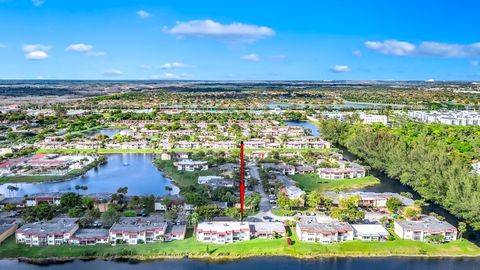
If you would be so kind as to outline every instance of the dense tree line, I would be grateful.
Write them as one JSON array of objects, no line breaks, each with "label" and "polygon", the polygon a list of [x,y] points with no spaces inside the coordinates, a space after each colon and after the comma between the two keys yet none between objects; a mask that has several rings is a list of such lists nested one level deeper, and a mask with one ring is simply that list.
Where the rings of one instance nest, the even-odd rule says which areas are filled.
[{"label": "dense tree line", "polygon": [[479,157],[480,127],[457,127],[449,126],[416,124],[408,123],[399,127],[391,128],[380,125],[371,126],[359,125],[352,125],[351,123],[329,120],[321,122],[322,134],[328,139],[345,147],[351,152],[367,162],[373,168],[383,171],[389,176],[399,180],[404,184],[410,186],[426,199],[440,204],[452,213],[464,219],[475,229],[480,230],[480,176],[471,173],[471,159]]}]

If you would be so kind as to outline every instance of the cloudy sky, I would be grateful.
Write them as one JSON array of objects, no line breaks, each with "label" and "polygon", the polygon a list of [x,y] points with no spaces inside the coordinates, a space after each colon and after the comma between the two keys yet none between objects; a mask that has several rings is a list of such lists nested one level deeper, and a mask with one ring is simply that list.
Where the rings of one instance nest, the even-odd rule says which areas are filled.
[{"label": "cloudy sky", "polygon": [[290,1],[160,0],[0,0],[0,79],[111,79],[260,80],[389,79],[402,80],[410,79],[461,80],[480,80],[480,25],[478,21],[479,1],[416,0],[392,1],[378,0],[348,1]]}]

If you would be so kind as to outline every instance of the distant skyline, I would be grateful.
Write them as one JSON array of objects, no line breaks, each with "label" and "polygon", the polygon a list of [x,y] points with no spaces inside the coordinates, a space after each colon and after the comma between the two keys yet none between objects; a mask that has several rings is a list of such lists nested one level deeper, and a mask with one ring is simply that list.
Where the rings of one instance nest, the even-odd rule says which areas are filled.
[{"label": "distant skyline", "polygon": [[263,1],[219,1],[177,0],[173,1],[121,0],[0,0],[0,79],[13,79],[170,80],[387,80],[480,80],[480,29],[478,21],[479,1],[411,1]]}]

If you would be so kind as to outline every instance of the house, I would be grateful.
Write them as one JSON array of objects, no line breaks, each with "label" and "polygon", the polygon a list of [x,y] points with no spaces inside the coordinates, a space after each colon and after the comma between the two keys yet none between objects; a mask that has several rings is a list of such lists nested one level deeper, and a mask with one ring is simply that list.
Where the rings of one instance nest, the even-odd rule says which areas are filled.
[{"label": "house", "polygon": [[79,227],[77,218],[56,218],[49,221],[32,223],[27,223],[15,231],[16,242],[32,246],[62,245],[68,243],[71,236],[77,231]]},{"label": "house", "polygon": [[183,225],[169,224],[165,233],[164,240],[165,241],[181,240],[185,239],[186,231],[186,226],[184,223]]},{"label": "house", "polygon": [[415,221],[411,220],[394,220],[394,231],[400,238],[405,239],[420,241],[425,241],[428,239],[425,237],[432,235],[443,235],[446,242],[447,241],[457,240],[457,229],[452,225],[445,221],[441,221],[434,217],[430,216],[425,216],[420,219]]},{"label": "house", "polygon": [[388,117],[385,115],[374,115],[370,114],[360,113],[359,116],[362,121],[363,124],[370,125],[376,123],[380,123],[384,125],[387,125],[388,123]]},{"label": "house", "polygon": [[59,193],[40,193],[36,194],[33,194],[25,198],[26,206],[29,206],[27,207],[35,206],[42,203],[59,206],[60,204],[61,194]]},{"label": "house", "polygon": [[310,242],[320,243],[325,244],[353,240],[354,237],[353,228],[349,223],[345,222],[332,221],[326,222],[320,222],[314,217],[303,217],[297,220],[296,230],[298,237],[301,241]]},{"label": "house", "polygon": [[69,243],[73,245],[88,245],[103,244],[107,244],[109,241],[109,231],[106,229],[80,229],[69,239]]},{"label": "house", "polygon": [[217,244],[221,244],[232,243],[241,241],[250,240],[251,234],[250,226],[248,222],[223,222],[219,221],[217,222],[202,222],[197,225],[196,233],[196,237],[197,241]]},{"label": "house", "polygon": [[295,169],[297,174],[303,174],[314,173],[315,171],[315,169],[311,166],[297,166]]},{"label": "house", "polygon": [[0,201],[0,209],[2,209],[6,207],[7,206],[13,206],[16,208],[24,208],[26,205],[25,198],[23,197],[7,197],[9,198],[4,198],[4,199]]},{"label": "house", "polygon": [[285,237],[286,233],[285,227],[283,223],[281,222],[250,222],[250,226],[251,236],[254,238],[259,238],[274,239],[278,237]]},{"label": "house", "polygon": [[224,177],[218,176],[199,176],[198,179],[198,184],[202,185],[206,185],[213,188],[222,187],[233,187],[234,185],[234,183],[232,179],[225,179]]},{"label": "house", "polygon": [[16,219],[4,218],[6,219],[1,218],[3,219],[0,219],[0,244],[9,237],[14,234],[18,227],[18,223]]},{"label": "house", "polygon": [[382,225],[378,224],[353,224],[352,226],[354,230],[354,233],[355,239],[366,241],[384,241],[388,239],[389,233]]},{"label": "house", "polygon": [[365,177],[365,170],[362,166],[358,165],[360,166],[354,166],[343,168],[322,168],[318,169],[318,173],[320,178],[325,179],[335,180],[338,179],[349,179]]},{"label": "house", "polygon": [[178,170],[187,171],[204,170],[208,170],[208,162],[206,161],[195,161],[188,159],[184,159],[186,160],[182,160],[177,163],[177,168]]},{"label": "house", "polygon": [[117,243],[137,244],[142,243],[149,243],[157,241],[163,239],[165,232],[167,228],[167,224],[162,217],[158,216],[152,216],[148,217],[122,217],[118,222],[114,223],[109,232],[110,242],[114,245]]},{"label": "house", "polygon": [[396,193],[386,192],[381,193],[373,192],[367,192],[358,191],[354,192],[342,192],[338,193],[332,192],[325,192],[325,195],[333,199],[333,204],[337,205],[340,199],[352,196],[360,196],[359,206],[366,207],[386,208],[386,204],[389,199],[394,197],[399,199],[402,202],[403,206],[414,206],[414,200],[401,195]]}]

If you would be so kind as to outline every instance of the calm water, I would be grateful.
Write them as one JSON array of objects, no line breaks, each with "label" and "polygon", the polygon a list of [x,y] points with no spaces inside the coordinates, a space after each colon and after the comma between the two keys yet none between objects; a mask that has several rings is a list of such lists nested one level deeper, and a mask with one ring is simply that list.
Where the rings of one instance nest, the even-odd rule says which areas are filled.
[{"label": "calm water", "polygon": [[[100,260],[88,261],[77,261],[61,264],[48,265],[48,270],[59,270],[63,269],[76,270],[81,270],[85,269],[94,270],[148,270],[158,269],[179,270],[242,270],[246,269],[251,270],[330,270],[395,270],[399,269],[418,270],[479,270],[480,258],[431,259],[419,258],[344,258],[312,260],[300,260],[291,258],[277,257],[265,257],[263,258],[254,258],[230,262],[208,262],[188,259],[176,260],[163,260],[144,262],[135,264]],[[46,269],[42,266],[20,263],[15,260],[0,260],[0,269],[17,270],[33,270]]]},{"label": "calm water", "polygon": [[107,136],[111,138],[112,137],[121,131],[121,129],[118,129],[107,128],[103,129],[100,129],[87,134],[86,136],[88,137],[92,137],[98,134],[102,134]]},{"label": "calm water", "polygon": [[299,126],[307,129],[310,130],[312,136],[319,136],[320,134],[318,127],[317,127],[310,122],[304,121],[286,121],[285,123],[290,126]]},{"label": "calm water", "polygon": [[[75,191],[75,185],[87,186],[89,190],[80,190],[76,191],[84,194],[104,192],[115,192],[119,187],[128,186],[128,195],[150,195],[148,194],[161,195],[170,193],[165,187],[173,187],[172,193],[178,193],[178,188],[174,186],[171,182],[152,162],[154,155],[148,154],[112,154],[107,156],[107,163],[89,171],[83,176],[77,177],[70,180],[59,182],[33,183],[24,183],[6,184],[0,185],[0,192],[10,197],[17,196],[22,196],[26,194],[50,192],[60,192]],[[15,193],[7,190],[7,185],[13,185],[19,188]]]}]

